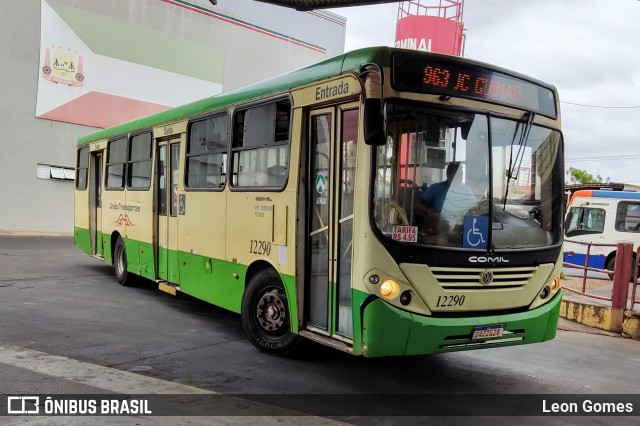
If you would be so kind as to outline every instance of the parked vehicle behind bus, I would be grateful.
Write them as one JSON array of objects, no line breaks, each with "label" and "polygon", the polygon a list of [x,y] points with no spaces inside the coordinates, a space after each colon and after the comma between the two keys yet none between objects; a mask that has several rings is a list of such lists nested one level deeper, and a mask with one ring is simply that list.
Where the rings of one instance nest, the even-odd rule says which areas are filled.
[{"label": "parked vehicle behind bus", "polygon": [[[634,253],[640,245],[640,193],[629,191],[591,190],[580,190],[573,193],[570,201],[565,223],[565,238],[570,241],[605,244],[614,244],[619,241],[629,241],[634,243]],[[586,264],[587,246],[572,242],[564,242],[564,261],[568,263],[609,270],[609,275],[612,279],[615,267],[616,247],[595,245],[591,247],[589,254],[588,265]]]}]

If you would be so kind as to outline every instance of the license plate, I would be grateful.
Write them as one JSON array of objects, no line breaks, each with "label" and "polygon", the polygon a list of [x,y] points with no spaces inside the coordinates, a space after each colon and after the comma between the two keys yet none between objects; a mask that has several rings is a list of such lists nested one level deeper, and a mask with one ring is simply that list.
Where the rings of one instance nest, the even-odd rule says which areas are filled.
[{"label": "license plate", "polygon": [[486,326],[478,327],[474,328],[472,336],[472,340],[486,339],[491,338],[501,337],[503,335],[504,327],[503,325],[495,325],[491,326]]}]

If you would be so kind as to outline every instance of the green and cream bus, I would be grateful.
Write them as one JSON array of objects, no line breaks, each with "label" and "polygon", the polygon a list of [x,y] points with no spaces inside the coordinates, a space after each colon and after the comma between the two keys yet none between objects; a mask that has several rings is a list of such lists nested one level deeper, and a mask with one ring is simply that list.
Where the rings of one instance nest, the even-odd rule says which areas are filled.
[{"label": "green and cream bus", "polygon": [[555,337],[561,296],[559,280],[562,265],[563,207],[563,149],[557,91],[552,86],[522,75],[475,61],[423,52],[377,47],[355,51],[268,80],[96,132],[78,140],[75,197],[75,244],[88,254],[114,266],[116,280],[126,286],[135,275],[157,282],[160,289],[175,295],[180,292],[240,314],[244,330],[255,347],[267,353],[291,354],[305,338],[357,355],[371,357],[422,354],[539,342]]}]

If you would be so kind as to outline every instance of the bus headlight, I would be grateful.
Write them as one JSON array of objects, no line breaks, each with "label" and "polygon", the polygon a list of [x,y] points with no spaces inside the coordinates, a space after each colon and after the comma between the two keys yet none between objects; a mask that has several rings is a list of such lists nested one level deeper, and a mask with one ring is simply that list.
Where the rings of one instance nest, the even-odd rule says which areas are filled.
[{"label": "bus headlight", "polygon": [[392,280],[387,280],[382,283],[380,288],[380,292],[383,297],[387,299],[393,299],[397,297],[400,291],[400,287],[399,287],[398,283]]}]

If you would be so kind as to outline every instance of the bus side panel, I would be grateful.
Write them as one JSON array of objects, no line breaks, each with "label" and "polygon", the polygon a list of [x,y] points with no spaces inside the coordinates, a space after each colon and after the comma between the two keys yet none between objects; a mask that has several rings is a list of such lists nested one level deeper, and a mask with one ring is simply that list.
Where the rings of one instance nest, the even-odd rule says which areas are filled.
[{"label": "bus side panel", "polygon": [[90,237],[89,230],[84,228],[78,227],[74,227],[74,242],[77,247],[87,254],[91,254]]},{"label": "bus side panel", "polygon": [[[123,240],[126,245],[126,231],[128,214],[120,210],[121,206],[126,204],[125,191],[117,189],[105,189],[102,192],[102,222],[101,226],[105,241],[105,262],[107,262],[107,258],[112,259],[113,246],[115,242],[111,243],[111,236],[117,233]],[[125,246],[127,253],[127,257],[129,261],[130,247]]]},{"label": "bus side panel", "polygon": [[[91,246],[89,226],[89,185],[88,181],[85,190],[79,190],[74,186],[74,242],[77,247],[87,254],[91,254]],[[87,173],[87,180],[89,180]]]},{"label": "bus side panel", "polygon": [[199,299],[239,314],[244,288],[244,279],[247,267],[239,264],[222,260],[184,252],[177,252],[180,265],[180,281],[185,284],[180,286],[182,292]]},{"label": "bus side panel", "polygon": [[[250,265],[257,261],[263,261],[273,266],[283,279],[288,301],[292,327],[297,329],[298,314],[295,286],[295,254],[293,250],[295,235],[294,229],[295,214],[286,212],[295,212],[294,206],[296,199],[295,189],[288,189],[282,192],[230,192],[228,200],[228,218],[227,259],[234,262]],[[289,187],[296,188],[295,184],[289,178]],[[243,281],[243,288],[248,284]]]},{"label": "bus side panel", "polygon": [[214,191],[185,191],[184,196],[184,211],[178,217],[179,221],[178,246],[177,254],[179,267],[179,283],[182,292],[233,311],[239,312],[242,287],[239,280],[234,279],[233,273],[244,275],[246,268],[226,261],[225,257],[227,192]]},{"label": "bus side panel", "polygon": [[155,280],[155,269],[153,251],[153,232],[154,224],[153,201],[153,193],[150,185],[149,190],[126,190],[126,206],[118,206],[121,215],[126,218],[123,222],[125,223],[127,258],[130,272]]}]

